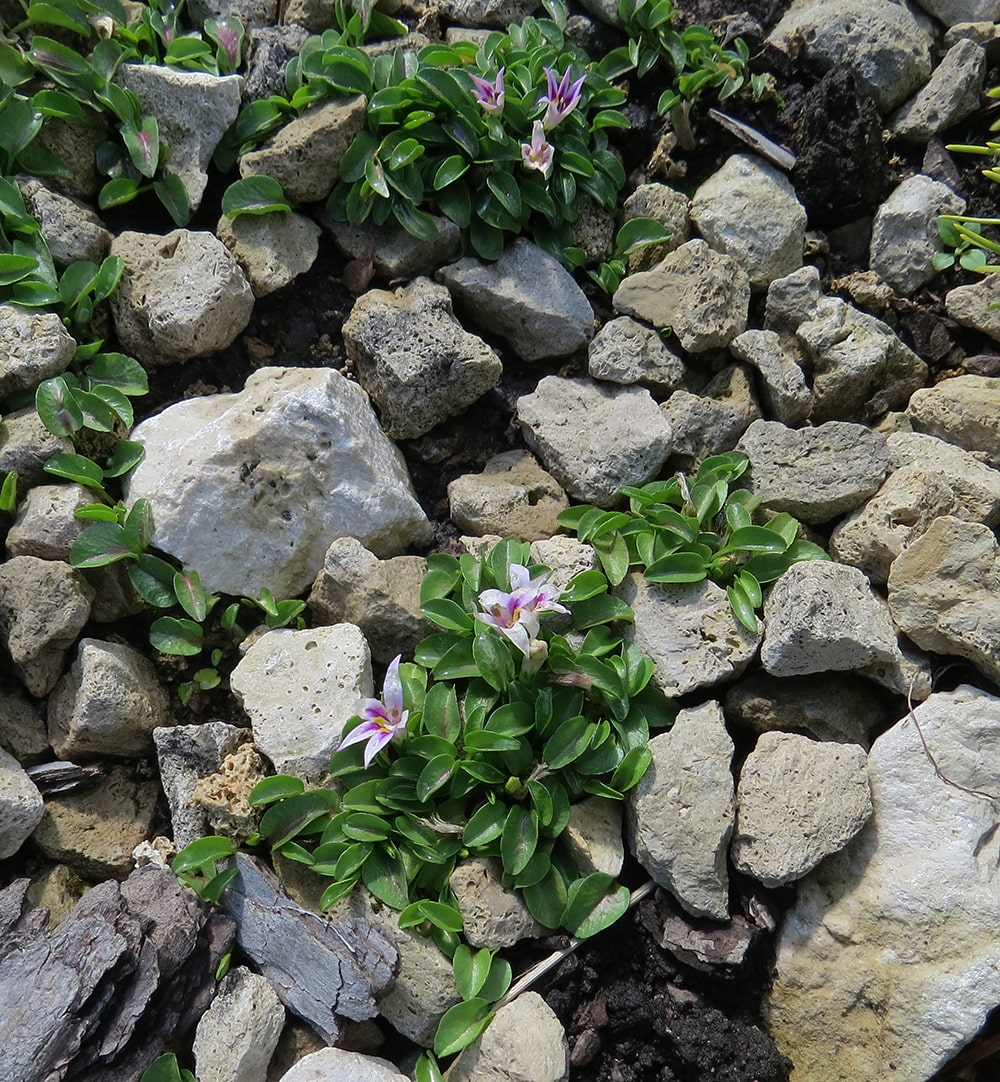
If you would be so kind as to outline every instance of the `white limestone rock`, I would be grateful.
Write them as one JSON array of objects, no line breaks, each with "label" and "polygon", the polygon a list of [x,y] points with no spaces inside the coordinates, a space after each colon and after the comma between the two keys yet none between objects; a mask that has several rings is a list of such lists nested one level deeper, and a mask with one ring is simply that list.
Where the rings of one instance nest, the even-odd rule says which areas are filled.
[{"label": "white limestone rock", "polygon": [[1000,377],[963,375],[917,391],[911,397],[906,416],[916,431],[933,435],[968,451],[981,452],[980,457],[992,467],[1000,469]]},{"label": "white limestone rock", "polygon": [[229,972],[220,984],[218,991],[209,1008],[198,1022],[193,1044],[198,1082],[266,1082],[268,1066],[285,1023],[285,1010],[269,981],[265,978],[242,966]]},{"label": "white limestone rock", "polygon": [[335,1047],[328,1047],[309,1054],[301,1059],[288,1071],[281,1075],[277,1082],[410,1082],[408,1076],[399,1072],[394,1064],[385,1059]]},{"label": "white limestone rock", "polygon": [[15,758],[0,747],[0,860],[4,860],[16,853],[31,834],[42,817],[44,810],[42,796],[33,782]]}]

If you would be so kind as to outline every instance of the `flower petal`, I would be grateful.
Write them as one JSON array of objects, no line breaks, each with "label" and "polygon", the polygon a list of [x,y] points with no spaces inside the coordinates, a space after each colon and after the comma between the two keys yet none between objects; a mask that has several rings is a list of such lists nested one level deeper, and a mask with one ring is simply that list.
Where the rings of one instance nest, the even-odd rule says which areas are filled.
[{"label": "flower petal", "polygon": [[389,664],[383,685],[383,700],[389,719],[398,718],[402,712],[404,706],[402,681],[399,675],[399,666],[401,659],[401,655],[397,655]]},{"label": "flower petal", "polygon": [[379,731],[370,738],[364,753],[364,766],[366,770],[369,767],[376,754],[392,740],[393,732],[387,732]]}]

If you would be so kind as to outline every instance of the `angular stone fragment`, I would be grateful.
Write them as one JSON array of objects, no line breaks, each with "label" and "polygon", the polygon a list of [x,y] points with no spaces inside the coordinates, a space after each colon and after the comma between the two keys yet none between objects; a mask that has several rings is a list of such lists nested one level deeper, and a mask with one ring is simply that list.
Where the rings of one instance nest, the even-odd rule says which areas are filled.
[{"label": "angular stone fragment", "polygon": [[734,746],[727,732],[720,705],[712,701],[680,712],[671,730],[652,739],[649,744],[654,761],[638,784],[629,794],[626,806],[629,842],[634,854],[655,881],[671,893],[688,913],[723,921],[728,918],[729,906],[726,852],[734,824],[734,787],[730,767]]},{"label": "angular stone fragment", "polygon": [[602,797],[590,797],[572,805],[569,823],[563,836],[563,840],[582,877],[599,871],[617,878],[623,866],[624,852],[622,833],[622,806],[620,802]]},{"label": "angular stone fragment", "polygon": [[972,375],[963,375],[917,391],[912,395],[907,411],[907,416],[915,430],[933,435],[968,451],[982,452],[982,456],[992,467],[1000,469],[1000,377],[987,377]]},{"label": "angular stone fragment", "polygon": [[640,383],[650,385],[661,391],[674,391],[684,383],[687,372],[685,365],[655,330],[624,315],[606,322],[591,342],[588,351],[588,373],[592,378],[620,384]]},{"label": "angular stone fragment", "polygon": [[384,435],[362,390],[333,370],[264,368],[251,375],[243,392],[192,399],[169,408],[136,427],[131,437],[146,446],[146,458],[129,476],[127,499],[149,498],[155,510],[155,544],[199,572],[207,590],[237,595],[257,594],[266,586],[278,597],[294,596],[309,588],[333,539],[353,535],[379,555],[388,556],[430,539],[429,525],[417,502],[401,454]]},{"label": "angular stone fragment", "polygon": [[547,376],[540,381],[533,393],[517,399],[517,414],[526,442],[570,496],[606,507],[619,502],[621,486],[641,484],[655,476],[669,454],[672,431],[648,391],[637,387],[618,387],[589,380]]},{"label": "angular stone fragment", "polygon": [[37,709],[24,694],[14,689],[0,686],[0,749],[9,753],[23,765],[32,765],[49,758],[49,746],[44,724]]},{"label": "angular stone fragment", "polygon": [[310,1053],[295,1062],[291,1069],[280,1076],[279,1082],[409,1082],[409,1076],[399,1072],[393,1063],[381,1057],[368,1055],[335,1047],[328,1047]]},{"label": "angular stone fragment", "polygon": [[56,313],[26,309],[14,304],[1,304],[0,309],[0,398],[15,391],[33,389],[41,382],[65,372],[75,352],[76,344]]},{"label": "angular stone fragment", "polygon": [[489,1079],[503,1079],[508,1082],[565,1082],[569,1077],[569,1061],[568,1046],[563,1028],[554,1012],[537,992],[529,991],[501,1008],[483,1034],[464,1051],[448,1073],[449,1082],[485,1082]]},{"label": "angular stone fragment", "polygon": [[719,372],[697,395],[680,388],[661,407],[663,415],[673,430],[671,454],[676,466],[692,473],[705,458],[732,450],[749,425],[761,416],[749,370],[739,365],[731,365]]},{"label": "angular stone fragment", "polygon": [[689,199],[684,193],[662,183],[640,184],[625,201],[622,212],[623,223],[633,218],[650,217],[662,224],[669,234],[667,239],[654,245],[650,245],[630,255],[628,261],[628,270],[630,274],[650,269],[661,261],[664,257],[690,239],[690,222]]},{"label": "angular stone fragment", "polygon": [[359,381],[378,407],[384,429],[393,438],[419,437],[440,423],[463,411],[496,385],[503,369],[498,355],[478,337],[464,330],[453,314],[449,291],[423,277],[393,291],[371,290],[359,297],[343,327],[347,355],[357,370]]},{"label": "angular stone fragment", "polygon": [[544,929],[532,916],[519,892],[501,885],[502,868],[497,858],[473,857],[460,862],[452,873],[450,885],[464,920],[464,936],[470,945],[477,948],[498,948],[511,946],[523,939],[544,934]]},{"label": "angular stone fragment", "polygon": [[735,867],[772,888],[797,880],[816,867],[823,858],[842,849],[870,818],[872,811],[865,752],[858,745],[816,741],[792,733],[764,733],[741,769],[737,793],[737,820],[730,851]]},{"label": "angular stone fragment", "polygon": [[51,480],[51,475],[45,474],[44,465],[54,454],[72,452],[75,447],[69,438],[53,436],[44,426],[34,407],[30,407],[5,414],[0,421],[0,473],[18,472],[18,494],[25,494],[29,486],[44,483]]},{"label": "angular stone fragment", "polygon": [[311,219],[296,213],[271,213],[264,215],[241,215],[234,220],[224,215],[217,224],[216,234],[236,258],[247,277],[255,297],[260,298],[282,288],[310,269],[317,256],[320,227]]},{"label": "angular stone fragment", "polygon": [[433,239],[417,238],[396,224],[377,225],[370,220],[360,224],[355,224],[324,219],[323,226],[330,234],[343,254],[362,264],[369,264],[374,273],[389,281],[399,278],[410,279],[423,275],[431,275],[441,266],[454,260],[461,252],[461,232],[456,224],[444,216],[429,216],[436,232]]},{"label": "angular stone fragment", "polygon": [[63,267],[79,260],[100,264],[108,252],[113,237],[96,213],[86,204],[51,190],[37,178],[21,175],[16,178],[18,188],[29,212],[38,221],[56,267]]},{"label": "angular stone fragment", "polygon": [[[909,142],[926,143],[935,135],[961,122],[978,108],[986,74],[986,54],[982,46],[965,37],[950,47],[923,88],[899,110],[892,123],[895,135]],[[993,0],[987,0],[999,15],[1000,5]]]},{"label": "angular stone fragment", "polygon": [[737,260],[714,251],[701,239],[688,242],[668,255],[653,269],[628,275],[614,295],[613,304],[618,311],[645,321],[657,329],[670,327],[685,351],[696,353],[727,345],[746,328],[750,295],[750,280]]},{"label": "angular stone fragment", "polygon": [[269,982],[263,977],[242,966],[229,972],[220,983],[218,992],[209,1009],[199,1021],[193,1044],[198,1082],[266,1082],[268,1065],[285,1023],[285,1010]]},{"label": "angular stone fragment", "polygon": [[759,374],[762,386],[761,397],[770,417],[791,427],[801,424],[809,414],[812,401],[812,393],[806,382],[804,371],[797,358],[787,350],[776,332],[765,330],[748,330],[731,341],[730,350],[734,357],[753,366]]},{"label": "angular stone fragment", "polygon": [[0,748],[0,860],[4,860],[16,853],[35,828],[43,815],[44,807],[41,794],[15,758]]},{"label": "angular stone fragment", "polygon": [[6,548],[9,556],[27,555],[46,560],[69,561],[70,549],[85,524],[74,517],[75,510],[94,502],[93,491],[78,484],[34,485],[19,506],[16,518],[7,535]]}]

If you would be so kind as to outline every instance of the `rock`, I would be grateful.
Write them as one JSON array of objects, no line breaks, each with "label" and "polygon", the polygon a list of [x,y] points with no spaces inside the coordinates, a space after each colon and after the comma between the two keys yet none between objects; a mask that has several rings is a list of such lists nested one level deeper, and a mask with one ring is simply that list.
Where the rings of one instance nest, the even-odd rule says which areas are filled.
[{"label": "rock", "polygon": [[799,360],[786,349],[777,332],[766,330],[747,330],[730,342],[730,351],[736,359],[752,365],[760,377],[761,398],[770,418],[792,427],[801,424],[811,411],[812,395]]},{"label": "rock", "polygon": [[620,802],[601,797],[592,796],[572,805],[570,811],[570,818],[562,839],[581,876],[585,876],[595,872],[601,872],[616,878],[621,872],[624,860],[624,849],[622,835],[622,806]]},{"label": "rock", "polygon": [[299,1060],[290,1070],[280,1076],[275,1082],[409,1082],[407,1075],[400,1073],[389,1060],[339,1048],[328,1047],[312,1053]]},{"label": "rock", "polygon": [[989,21],[993,22],[1000,21],[1000,2],[996,0],[918,0],[919,5],[926,11],[933,15],[947,27],[951,27],[958,23],[969,22]]},{"label": "rock", "polygon": [[100,264],[108,252],[113,237],[96,213],[85,203],[51,190],[35,177],[20,175],[16,179],[19,191],[31,216],[37,220],[56,266],[63,267],[80,260]]},{"label": "rock", "polygon": [[944,298],[948,316],[957,322],[989,336],[995,340],[1000,341],[1000,312],[997,308],[1000,303],[1000,282],[995,281],[995,274],[986,274],[970,285],[959,286],[949,291]]},{"label": "rock", "polygon": [[946,380],[932,387],[919,390],[912,395],[906,414],[914,430],[936,436],[967,451],[982,452],[981,456],[991,467],[1000,468],[1000,377],[964,375]]},{"label": "rock", "polygon": [[[945,49],[949,49],[959,41],[966,38],[986,47],[997,40],[997,25],[991,17],[987,19],[964,22],[960,21],[952,23],[946,30],[942,39],[942,44]],[[992,6],[996,0],[983,0],[988,6]],[[978,4],[978,0],[972,0],[973,4]]]},{"label": "rock", "polygon": [[303,215],[292,212],[260,215],[244,215],[231,219],[224,215],[217,224],[216,234],[225,246],[233,253],[247,278],[256,298],[266,296],[282,288],[310,269],[318,253],[318,241],[321,231],[317,224]]},{"label": "rock", "polygon": [[93,491],[77,484],[55,484],[33,486],[18,507],[17,516],[7,533],[6,548],[9,557],[25,555],[47,560],[69,561],[70,551],[84,524],[73,516],[76,510],[95,501]]},{"label": "rock", "polygon": [[76,350],[76,343],[66,330],[59,316],[53,312],[42,312],[12,304],[1,304],[0,309],[0,397],[5,397],[15,391],[33,390],[40,382],[65,372]]},{"label": "rock", "polygon": [[193,0],[188,10],[190,17],[200,24],[209,18],[219,19],[228,16],[236,16],[247,29],[270,25],[274,23],[278,12],[278,0]]},{"label": "rock", "polygon": [[474,324],[506,339],[513,351],[526,361],[565,356],[587,345],[594,332],[594,315],[586,296],[570,274],[554,257],[520,236],[508,246],[499,260],[489,264],[470,256],[442,268],[436,277],[449,289],[459,305],[466,308]]},{"label": "rock", "polygon": [[207,170],[216,147],[237,116],[240,106],[240,76],[222,75],[147,63],[125,63],[118,68],[115,81],[138,98],[141,115],[157,117],[160,137],[169,145],[170,151],[163,168],[166,172],[179,178],[185,190],[192,211],[199,207],[208,181]]},{"label": "rock", "polygon": [[371,260],[373,272],[388,280],[400,278],[411,279],[423,275],[431,275],[441,266],[456,258],[461,250],[461,234],[457,225],[446,217],[430,216],[437,236],[429,241],[413,236],[401,227],[388,224],[380,226],[370,220],[360,224],[354,224],[323,218],[323,226],[332,235],[341,253],[355,260]]},{"label": "rock", "polygon": [[201,837],[214,832],[209,826],[205,807],[191,803],[197,782],[219,770],[224,758],[250,738],[250,731],[221,722],[205,722],[193,725],[174,726],[155,729],[153,733],[161,784],[169,806],[173,840],[178,850]]},{"label": "rock", "polygon": [[411,656],[417,643],[437,628],[420,612],[420,588],[428,564],[423,557],[401,556],[381,561],[353,538],[341,538],[332,543],[326,554],[323,566],[314,583],[308,602],[314,625],[349,623],[359,627],[368,643],[373,660],[386,665],[398,654]]},{"label": "rock", "polygon": [[[935,135],[953,127],[972,114],[978,107],[985,80],[986,54],[982,46],[969,39],[962,39],[949,48],[926,85],[898,111],[893,121],[893,130],[898,137],[909,142],[925,144]],[[992,4],[1000,15],[1000,4]]]},{"label": "rock", "polygon": [[1000,952],[994,935],[998,869],[996,819],[994,804],[979,793],[997,793],[1000,783],[995,751],[1000,735],[1000,700],[978,689],[961,687],[934,695],[875,742],[867,762],[874,810],[870,824],[840,853],[830,857],[798,884],[797,900],[784,923],[778,946],[776,978],[765,1002],[769,1029],[781,1051],[793,1058],[796,1072],[811,1082],[840,1082],[844,1079],[892,1078],[900,1082],[925,1082],[978,1032],[1000,997]]},{"label": "rock", "polygon": [[451,876],[450,886],[464,921],[464,937],[472,948],[500,948],[512,946],[523,939],[544,935],[545,930],[532,916],[519,893],[501,885],[502,869],[498,859],[485,857],[472,857],[459,862]]},{"label": "rock", "polygon": [[750,464],[743,483],[772,510],[789,513],[810,525],[827,522],[858,507],[880,487],[888,466],[889,456],[884,436],[857,424],[832,420],[815,428],[793,430],[777,422],[758,420],[752,423],[736,447],[749,456]]},{"label": "rock", "polygon": [[669,455],[672,431],[648,391],[642,388],[610,386],[590,380],[547,376],[539,382],[534,392],[517,399],[517,417],[528,446],[571,497],[606,507],[619,503],[621,486],[642,484],[655,476]]},{"label": "rock", "polygon": [[539,1082],[565,1082],[569,1077],[569,1061],[568,1046],[563,1028],[554,1012],[537,993],[528,991],[500,1009],[483,1034],[463,1052],[447,1074],[449,1082]]},{"label": "rock", "polygon": [[76,661],[50,694],[48,708],[48,731],[50,743],[60,758],[77,761],[103,757],[143,758],[153,750],[153,729],[171,724],[167,693],[160,683],[154,666],[146,656],[127,646],[84,637],[78,644]]},{"label": "rock", "polygon": [[628,274],[651,269],[670,253],[688,241],[690,236],[690,206],[688,198],[685,194],[662,183],[647,183],[639,185],[623,204],[622,217],[623,223],[635,218],[646,217],[652,218],[662,224],[669,233],[669,238],[657,244],[644,247],[628,257]]},{"label": "rock", "polygon": [[[661,890],[639,906],[637,917],[639,921],[656,939],[661,946],[687,967],[717,978],[738,977],[763,929],[751,923],[740,913],[734,913],[726,924],[722,924],[703,918],[696,918],[684,912],[670,896]],[[684,1007],[684,999],[678,996],[674,1001],[675,1009]],[[702,1024],[711,1024],[708,1017],[702,1015]],[[764,1074],[755,1072],[754,1078],[764,1078]],[[745,1049],[745,1044],[740,1042],[741,1049]]]},{"label": "rock", "polygon": [[730,854],[736,868],[770,887],[781,886],[801,878],[816,867],[823,858],[842,849],[870,819],[872,807],[864,750],[857,745],[820,742],[793,733],[763,733],[741,769],[737,792],[737,816]]},{"label": "rock", "polygon": [[[308,30],[296,20],[290,20],[279,25],[274,25],[274,19],[267,19],[265,25],[247,27],[244,52],[243,101],[247,103],[274,95],[284,95],[286,90],[285,74],[289,60],[301,52],[309,36]],[[286,8],[286,18],[293,5],[291,1]]]},{"label": "rock", "polygon": [[596,204],[588,195],[578,196],[576,205],[578,209],[576,219],[571,224],[570,243],[583,251],[586,265],[595,265],[612,257],[614,253],[616,232],[614,215],[611,210]]},{"label": "rock", "polygon": [[803,323],[813,318],[823,297],[818,268],[812,265],[807,265],[771,283],[766,294],[765,311],[765,327],[780,334],[792,333]]},{"label": "rock", "polygon": [[115,324],[124,349],[149,367],[183,361],[220,350],[231,344],[248,323],[253,309],[253,293],[235,258],[213,234],[176,229],[164,236],[126,231],[117,236],[112,245],[112,255],[122,258],[126,268],[110,302]]},{"label": "rock", "polygon": [[9,753],[23,765],[32,765],[48,758],[49,747],[44,724],[35,706],[22,694],[14,689],[0,686],[0,749]]},{"label": "rock", "polygon": [[193,1043],[198,1082],[267,1082],[267,1068],[285,1023],[285,1012],[274,990],[266,979],[241,965],[228,973],[220,983],[216,996],[208,1010],[199,1021]]},{"label": "rock", "polygon": [[685,351],[695,353],[726,346],[746,328],[750,295],[750,281],[739,262],[731,257],[713,251],[703,240],[695,239],[683,244],[650,270],[628,275],[613,296],[615,310],[645,321],[657,329],[670,327]]},{"label": "rock", "polygon": [[439,4],[441,12],[450,21],[462,26],[506,28],[510,23],[520,22],[535,9],[535,0],[444,0]]},{"label": "rock", "polygon": [[588,373],[592,378],[620,384],[642,383],[667,392],[677,390],[685,380],[687,372],[684,364],[656,331],[624,315],[606,322],[591,342],[588,351]]},{"label": "rock", "polygon": [[[550,580],[560,592],[565,591],[571,579],[584,571],[599,568],[599,562],[593,547],[589,544],[565,535],[557,535],[553,537],[533,542],[530,547],[532,561],[550,569]],[[554,622],[559,614],[553,613],[548,615]]]},{"label": "rock", "polygon": [[50,481],[52,476],[44,472],[44,465],[54,454],[74,452],[74,445],[70,439],[53,436],[44,426],[34,407],[30,407],[5,414],[0,422],[0,473],[18,472],[18,493],[26,493],[29,486]]},{"label": "rock", "polygon": [[42,817],[44,810],[43,799],[37,788],[15,758],[0,748],[0,861],[13,856],[32,833]]},{"label": "rock", "polygon": [[151,780],[141,780],[134,766],[112,765],[105,769],[105,778],[92,788],[48,796],[44,813],[32,836],[34,844],[50,860],[64,863],[86,880],[97,883],[109,878],[124,879],[133,868],[132,853],[136,846],[151,836],[159,789],[158,782]]},{"label": "rock", "polygon": [[932,279],[937,272],[932,263],[933,256],[944,248],[935,225],[940,214],[962,214],[967,203],[946,185],[923,174],[917,174],[902,181],[879,209],[874,219],[869,259],[870,267],[900,295],[908,296]]},{"label": "rock", "polygon": [[747,271],[752,289],[764,289],[774,280],[797,270],[802,264],[806,214],[786,176],[776,168],[755,155],[743,153],[730,156],[720,168],[696,190],[691,205],[691,220],[714,251],[734,257]]},{"label": "rock", "polygon": [[359,297],[342,329],[348,358],[354,364],[359,381],[378,407],[385,430],[393,439],[419,437],[443,421],[464,411],[497,383],[503,370],[499,357],[480,338],[464,330],[454,316],[449,292],[424,277],[394,291],[370,290]]},{"label": "rock", "polygon": [[243,392],[190,399],[171,407],[137,426],[131,436],[146,447],[146,458],[128,477],[127,499],[149,498],[156,512],[154,543],[200,573],[206,589],[237,595],[257,594],[266,586],[279,598],[301,594],[312,582],[333,539],[353,535],[380,556],[389,556],[428,540],[431,532],[414,494],[401,455],[382,432],[362,390],[333,370],[264,368],[251,375]]},{"label": "rock", "polygon": [[481,474],[464,474],[449,483],[447,491],[451,518],[462,530],[475,535],[494,534],[517,537],[529,541],[550,537],[560,529],[556,516],[570,505],[565,494],[553,477],[542,469],[532,455],[525,451],[513,450],[496,455],[487,462]]},{"label": "rock", "polygon": [[932,39],[928,29],[919,22],[909,7],[889,0],[795,0],[766,40],[780,48],[801,48],[809,64],[823,72],[838,65],[853,69],[861,87],[870,94],[883,114],[895,107],[926,81],[931,73],[930,47]]},{"label": "rock", "polygon": [[911,543],[894,562],[888,579],[889,605],[893,618],[902,631],[923,649],[964,657],[972,661],[989,679],[1000,683],[1000,607],[996,606],[1000,588],[1000,552],[994,532],[984,524],[965,522],[950,515],[935,519],[921,537]]},{"label": "rock", "polygon": [[723,704],[727,720],[759,734],[775,731],[800,731],[818,741],[857,744],[867,750],[869,743],[868,734],[888,721],[886,710],[880,698],[874,694],[868,681],[850,674],[815,674],[778,678],[761,671],[745,677],[733,685],[726,694]]},{"label": "rock", "polygon": [[280,183],[287,198],[294,203],[313,203],[325,200],[340,177],[340,164],[345,152],[364,125],[367,103],[363,94],[346,100],[338,99],[313,106],[284,126],[262,146],[243,155],[238,162],[241,177],[260,175],[270,176]]},{"label": "rock", "polygon": [[63,669],[66,653],[87,621],[94,592],[80,572],[61,562],[41,560],[31,556],[17,556],[0,565],[0,642],[10,655],[14,670],[30,694],[38,697],[46,695],[55,685]]},{"label": "rock", "polygon": [[231,689],[250,718],[257,748],[269,758],[278,773],[290,773],[309,780],[318,780],[327,770],[330,757],[340,742],[343,726],[359,710],[362,699],[373,695],[369,648],[360,630],[350,623],[299,631],[281,628],[261,636],[247,651],[231,675]]},{"label": "rock", "polygon": [[192,807],[202,813],[207,825],[206,833],[224,834],[233,840],[234,844],[241,844],[258,828],[263,811],[250,805],[249,799],[254,789],[270,772],[270,767],[249,740],[247,730],[236,730],[242,743],[222,759],[214,773],[196,780],[189,800]]},{"label": "rock", "polygon": [[805,561],[792,565],[774,584],[764,604],[765,633],[761,649],[761,661],[766,671],[776,676],[790,676],[831,671],[852,670],[876,661],[894,661],[899,653],[892,622],[873,594],[867,578],[859,569],[825,561]]},{"label": "rock", "polygon": [[680,712],[671,730],[655,737],[648,743],[654,761],[636,787],[628,793],[626,806],[628,837],[633,853],[657,884],[668,890],[688,913],[723,921],[729,918],[729,897],[726,852],[734,824],[734,787],[730,767],[734,746],[726,730],[720,704],[712,701]]},{"label": "rock", "polygon": [[626,626],[625,638],[649,656],[654,664],[653,682],[666,696],[674,696],[709,687],[740,674],[753,658],[760,642],[760,633],[753,634],[736,621],[724,590],[709,580],[696,583],[672,584],[647,583],[639,573],[631,573],[616,591],[635,613],[634,622]]},{"label": "rock", "polygon": [[761,416],[749,372],[742,366],[730,365],[717,374],[698,395],[684,390],[676,390],[662,407],[662,413],[673,432],[671,455],[677,465],[689,471],[695,469],[704,459],[733,449],[750,424]]}]

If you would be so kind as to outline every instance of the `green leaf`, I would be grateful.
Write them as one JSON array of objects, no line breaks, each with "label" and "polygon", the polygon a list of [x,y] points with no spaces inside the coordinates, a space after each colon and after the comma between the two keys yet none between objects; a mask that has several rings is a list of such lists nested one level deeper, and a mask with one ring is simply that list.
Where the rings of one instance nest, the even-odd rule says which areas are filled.
[{"label": "green leaf", "polygon": [[[573,927],[566,921],[566,925],[575,936],[581,939],[585,939],[605,930],[620,919],[628,911],[630,900],[630,892],[626,886],[616,885]],[[573,902],[571,886],[570,891],[571,899],[570,906]]]},{"label": "green leaf", "polygon": [[646,581],[662,583],[684,583],[701,581],[708,575],[705,561],[699,554],[691,552],[678,552],[654,561],[646,570],[645,575]]},{"label": "green leaf", "polygon": [[44,468],[46,472],[103,492],[103,486],[104,472],[99,465],[88,458],[74,453],[58,453],[50,458],[46,463]]},{"label": "green leaf", "polygon": [[500,849],[504,870],[511,875],[516,875],[523,870],[533,855],[538,841],[538,818],[534,813],[520,806],[514,806],[507,814],[502,832]]},{"label": "green leaf", "polygon": [[167,172],[153,183],[153,189],[155,193],[175,224],[180,227],[186,226],[191,217],[192,212],[185,187],[179,176],[173,173]]},{"label": "green leaf", "polygon": [[331,809],[332,792],[313,790],[290,796],[271,805],[261,818],[259,829],[261,836],[269,841],[273,849],[278,850],[285,844],[304,834],[317,833],[319,828],[327,822]]},{"label": "green leaf", "polygon": [[497,632],[489,628],[478,629],[472,642],[472,655],[479,674],[489,685],[499,691],[504,691],[514,679],[514,662],[505,639]]},{"label": "green leaf", "polygon": [[626,256],[630,255],[650,245],[670,240],[670,234],[661,221],[648,217],[639,217],[628,220],[618,231],[615,244],[616,252]]},{"label": "green leaf", "polygon": [[455,602],[447,598],[432,598],[420,606],[422,613],[433,622],[444,629],[451,631],[468,632],[473,630],[475,623],[474,618]]},{"label": "green leaf", "polygon": [[476,730],[466,733],[464,743],[467,751],[477,753],[509,752],[518,750],[520,743],[517,739],[502,735],[502,734],[485,730]]},{"label": "green leaf", "polygon": [[512,977],[512,970],[509,962],[499,956],[494,956],[491,963],[490,970],[486,980],[479,993],[479,997],[484,999],[491,1003],[495,1003],[506,993],[510,986]]},{"label": "green leaf", "polygon": [[555,929],[561,925],[567,901],[567,892],[564,879],[554,865],[540,882],[524,889],[523,894],[526,905],[534,918],[547,928]]},{"label": "green leaf", "polygon": [[482,999],[474,998],[455,1005],[447,1010],[441,1018],[435,1034],[433,1050],[436,1056],[443,1057],[455,1054],[474,1042],[482,1033],[493,1017],[487,1002]]},{"label": "green leaf", "polygon": [[355,876],[344,880],[335,882],[325,889],[320,899],[320,909],[324,911],[330,908],[340,900],[352,892],[359,878]]},{"label": "green leaf", "polygon": [[203,647],[203,630],[200,625],[190,620],[167,617],[160,617],[151,626],[149,635],[151,645],[156,649],[166,654],[182,656],[194,656],[200,653]]},{"label": "green leaf", "polygon": [[752,603],[741,583],[735,582],[726,587],[727,596],[734,614],[740,623],[752,633],[756,633],[758,629],[758,623]]},{"label": "green leaf", "polygon": [[401,928],[416,926],[426,920],[436,927],[455,934],[461,933],[464,926],[462,915],[454,906],[432,900],[422,899],[407,906],[400,914],[398,921]]},{"label": "green leaf", "polygon": [[418,778],[415,789],[417,797],[420,801],[424,802],[447,782],[455,769],[455,754],[442,754],[436,756],[429,761]]},{"label": "green leaf", "polygon": [[485,803],[475,811],[469,819],[463,833],[463,841],[465,845],[472,849],[480,848],[488,844],[501,836],[508,811],[504,803]]},{"label": "green leaf", "polygon": [[263,175],[246,177],[229,185],[222,198],[222,211],[229,219],[234,219],[244,214],[259,215],[276,212],[289,212],[291,208],[279,182],[269,176]]},{"label": "green leaf", "polygon": [[449,156],[442,161],[435,172],[432,184],[435,191],[439,191],[454,182],[466,173],[471,165],[463,155],[455,154]]},{"label": "green leaf", "polygon": [[180,1070],[176,1055],[171,1052],[160,1056],[144,1071],[138,1082],[186,1082],[194,1077],[189,1072]]},{"label": "green leaf", "polygon": [[228,837],[213,835],[200,838],[183,848],[171,862],[171,868],[176,874],[199,870],[205,865],[233,856],[237,851]]},{"label": "green leaf", "polygon": [[463,943],[458,946],[452,960],[456,985],[459,993],[463,1000],[469,1000],[478,996],[490,973],[494,953],[489,949],[483,948],[474,952],[470,947]]},{"label": "green leaf", "polygon": [[375,897],[395,909],[402,910],[409,902],[406,871],[400,856],[391,857],[381,849],[376,848],[362,868],[362,878],[365,885]]},{"label": "green leaf", "polygon": [[727,550],[742,550],[760,552],[784,552],[787,546],[784,538],[774,531],[765,527],[749,525],[735,530],[728,540]]},{"label": "green leaf", "polygon": [[125,204],[133,200],[139,192],[139,184],[130,177],[119,177],[110,180],[102,186],[98,196],[98,205],[100,209],[108,209]]},{"label": "green leaf", "polygon": [[603,594],[575,604],[572,611],[572,620],[574,628],[583,629],[617,620],[631,622],[634,617],[632,610],[624,601],[610,594]]},{"label": "green leaf", "polygon": [[11,254],[0,254],[0,286],[5,286],[20,281],[25,278],[40,266],[37,257]]},{"label": "green leaf", "polygon": [[652,755],[647,746],[630,748],[614,771],[610,783],[613,789],[623,793],[634,787],[642,778],[652,761]]},{"label": "green leaf", "polygon": [[595,872],[570,884],[568,890],[566,907],[562,915],[561,924],[575,934],[577,929],[591,914],[595,908],[616,884],[613,877],[605,873]]},{"label": "green leaf", "polygon": [[174,575],[173,586],[177,601],[191,619],[200,622],[205,621],[215,599],[206,594],[199,575],[196,570],[181,570]]},{"label": "green leaf", "polygon": [[588,722],[584,716],[576,716],[562,723],[547,741],[542,754],[542,759],[551,770],[559,770],[569,765],[587,749],[596,729],[595,724]]},{"label": "green leaf", "polygon": [[422,716],[424,728],[428,734],[442,738],[454,744],[462,732],[462,719],[458,704],[455,688],[451,685],[440,683],[433,686],[425,697]]},{"label": "green leaf", "polygon": [[426,1051],[420,1055],[415,1065],[415,1082],[444,1082],[444,1078],[432,1053]]},{"label": "green leaf", "polygon": [[82,569],[100,567],[125,559],[131,559],[134,554],[124,529],[117,522],[97,522],[81,531],[71,548],[70,555],[71,566]]},{"label": "green leaf", "polygon": [[[35,396],[35,407],[41,421],[52,434],[61,437],[70,436],[84,426],[83,412],[75,394],[63,377],[59,376],[44,381],[38,386]],[[103,470],[98,480],[103,482]]]},{"label": "green leaf", "polygon": [[136,562],[129,564],[127,571],[128,578],[136,592],[142,600],[153,607],[168,608],[176,604],[173,588],[175,569],[171,564],[147,553],[140,553]]},{"label": "green leaf", "polygon": [[303,793],[305,789],[304,782],[299,778],[288,775],[276,775],[264,779],[255,786],[247,799],[250,807],[261,807]]}]

